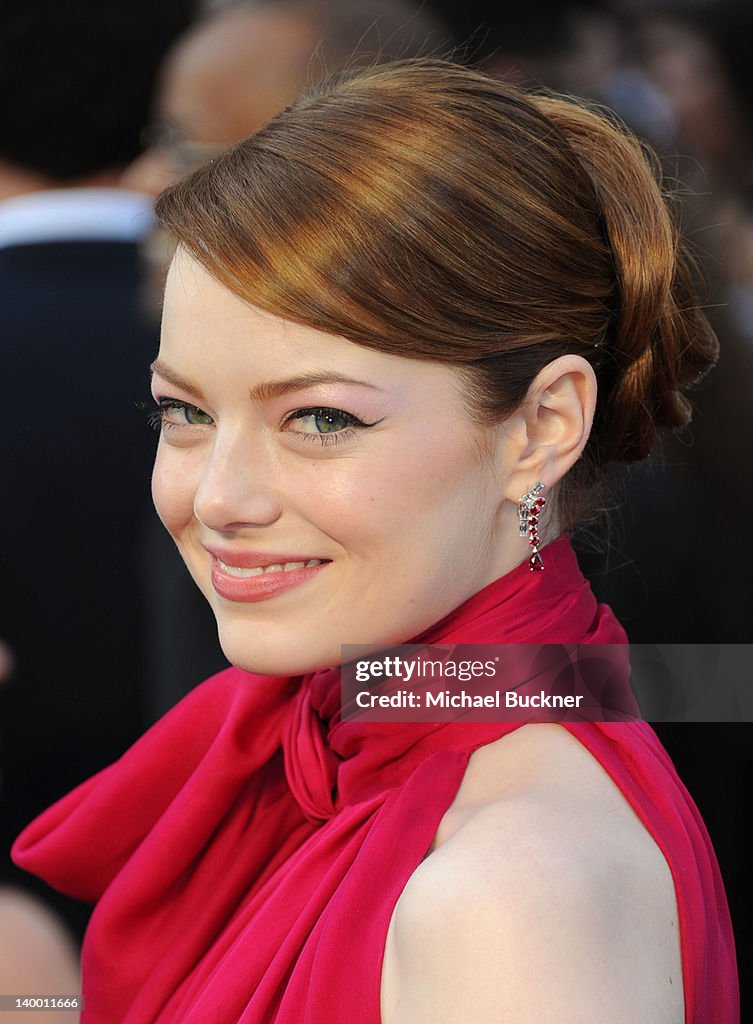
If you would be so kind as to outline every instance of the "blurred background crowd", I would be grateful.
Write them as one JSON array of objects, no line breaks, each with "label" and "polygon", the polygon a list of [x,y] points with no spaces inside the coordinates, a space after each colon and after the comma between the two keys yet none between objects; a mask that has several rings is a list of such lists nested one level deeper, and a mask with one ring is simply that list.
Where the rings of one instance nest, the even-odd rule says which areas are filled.
[{"label": "blurred background crowd", "polygon": [[[0,7],[0,377],[4,429],[0,449],[0,760],[2,842],[0,888],[0,950],[34,912],[35,883],[12,870],[6,852],[13,837],[35,813],[120,754],[146,727],[204,677],[225,666],[212,619],[150,507],[149,477],[155,442],[138,403],[148,397],[148,365],[157,352],[164,244],[151,227],[150,201],[164,186],[262,125],[322,74],[361,63],[427,54],[471,62],[518,85],[549,87],[608,105],[657,150],[708,283],[706,304],[721,341],[721,362],[696,393],[694,422],[682,436],[665,439],[648,464],[615,474],[612,507],[576,539],[582,562],[598,596],[612,604],[634,643],[749,643],[753,618],[753,544],[746,538],[753,502],[753,141],[753,7],[744,0],[591,0],[488,5],[467,0],[107,0],[1,0]],[[729,890],[742,963],[751,963],[753,929],[743,896],[752,849],[744,845],[752,791],[753,736],[748,725],[681,724],[658,729],[709,824]],[[53,904],[75,936],[81,934],[87,911],[60,899]],[[0,992],[18,990],[0,962]]]}]

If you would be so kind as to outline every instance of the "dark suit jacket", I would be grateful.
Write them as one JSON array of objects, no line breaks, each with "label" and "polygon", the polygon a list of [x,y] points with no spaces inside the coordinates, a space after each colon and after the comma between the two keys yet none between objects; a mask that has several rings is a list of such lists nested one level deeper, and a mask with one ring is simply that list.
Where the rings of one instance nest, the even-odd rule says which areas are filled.
[{"label": "dark suit jacket", "polygon": [[153,515],[148,482],[156,439],[135,403],[150,396],[148,366],[157,352],[157,324],[143,309],[141,267],[136,243],[75,241],[18,246],[0,250],[0,386],[2,421],[0,448],[0,635],[17,656],[17,675],[0,690],[0,752],[4,792],[3,845],[27,818],[124,750],[143,726],[143,642],[142,553],[145,525]]}]

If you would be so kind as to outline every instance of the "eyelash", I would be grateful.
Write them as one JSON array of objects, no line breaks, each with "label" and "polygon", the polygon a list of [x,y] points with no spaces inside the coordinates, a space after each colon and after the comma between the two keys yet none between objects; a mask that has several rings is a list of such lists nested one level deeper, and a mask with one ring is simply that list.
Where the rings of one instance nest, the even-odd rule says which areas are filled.
[{"label": "eyelash", "polygon": [[165,419],[165,414],[166,409],[191,409],[201,413],[202,411],[197,407],[176,399],[164,398],[157,400],[159,408],[155,409],[146,403],[141,403],[141,408],[147,410],[147,424],[153,429],[158,431],[183,426],[180,424],[173,423]]},{"label": "eyelash", "polygon": [[[298,409],[288,415],[283,422],[284,425],[307,416],[325,416],[330,413],[343,418],[347,424],[345,429],[329,433],[292,431],[297,437],[326,446],[332,446],[350,438],[360,429],[368,429],[381,421],[366,423],[351,413],[332,407],[317,406]],[[147,410],[147,423],[153,430],[164,430],[183,426],[166,420],[164,414],[167,409],[188,409],[203,414],[202,410],[195,406],[176,399],[162,398],[158,400],[159,409],[155,409],[144,402],[139,403],[140,407]],[[185,426],[193,426],[187,423]]]},{"label": "eyelash", "polygon": [[324,432],[292,431],[299,438],[326,446],[332,446],[349,439],[355,435],[359,429],[367,429],[376,423],[366,423],[355,416],[343,410],[332,407],[305,407],[294,411],[285,418],[284,424],[309,416],[324,416],[332,414],[345,420],[347,425],[344,430],[325,433]]}]

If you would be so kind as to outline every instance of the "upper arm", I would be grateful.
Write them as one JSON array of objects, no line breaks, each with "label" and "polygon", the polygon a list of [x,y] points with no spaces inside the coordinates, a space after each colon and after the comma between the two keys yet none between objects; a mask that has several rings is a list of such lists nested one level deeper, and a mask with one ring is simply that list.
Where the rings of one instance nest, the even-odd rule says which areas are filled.
[{"label": "upper arm", "polygon": [[500,822],[467,829],[425,861],[410,880],[393,914],[386,950],[382,991],[382,1024],[512,1024],[604,1024],[682,1024],[684,1017],[673,887],[669,895],[657,864],[595,847],[586,833],[580,848],[574,836],[540,832],[543,823],[517,821],[514,836]]}]

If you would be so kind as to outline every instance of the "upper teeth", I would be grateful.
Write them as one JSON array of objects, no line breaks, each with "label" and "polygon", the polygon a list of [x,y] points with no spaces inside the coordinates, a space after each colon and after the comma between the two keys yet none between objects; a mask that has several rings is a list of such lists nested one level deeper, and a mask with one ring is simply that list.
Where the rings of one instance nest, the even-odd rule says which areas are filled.
[{"label": "upper teeth", "polygon": [[230,575],[243,578],[256,576],[264,573],[281,572],[315,566],[321,564],[325,560],[319,559],[311,559],[306,562],[302,561],[290,562],[283,564],[277,563],[266,566],[262,566],[245,568],[233,566],[224,563],[221,559],[217,558],[217,562],[221,569]]}]

